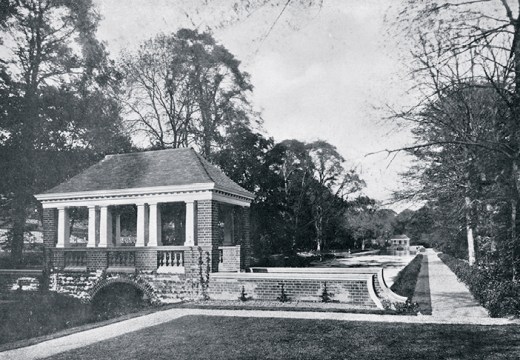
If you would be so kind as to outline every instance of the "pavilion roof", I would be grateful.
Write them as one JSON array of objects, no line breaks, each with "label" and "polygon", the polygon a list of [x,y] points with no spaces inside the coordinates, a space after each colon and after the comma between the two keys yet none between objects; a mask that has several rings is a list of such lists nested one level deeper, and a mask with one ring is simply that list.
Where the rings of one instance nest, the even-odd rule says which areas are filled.
[{"label": "pavilion roof", "polygon": [[214,185],[215,189],[226,191],[252,198],[254,195],[237,184],[228,177],[218,168],[210,163],[191,148],[173,149],[130,153],[124,154],[108,155],[102,160],[77,175],[49,190],[44,194],[55,194],[83,192],[162,187],[182,185],[201,184]]},{"label": "pavilion roof", "polygon": [[403,234],[399,234],[401,235],[394,235],[390,238],[393,239],[401,239],[405,240],[410,238],[409,237]]}]

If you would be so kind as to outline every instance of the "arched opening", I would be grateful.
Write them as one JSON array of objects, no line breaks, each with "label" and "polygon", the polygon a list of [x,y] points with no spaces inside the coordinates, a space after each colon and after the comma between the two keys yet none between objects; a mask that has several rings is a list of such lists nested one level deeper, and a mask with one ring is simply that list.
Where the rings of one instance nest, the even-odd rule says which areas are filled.
[{"label": "arched opening", "polygon": [[100,318],[108,318],[137,311],[150,305],[150,300],[148,295],[140,288],[132,283],[124,282],[112,282],[102,287],[94,294],[91,302],[94,313]]}]

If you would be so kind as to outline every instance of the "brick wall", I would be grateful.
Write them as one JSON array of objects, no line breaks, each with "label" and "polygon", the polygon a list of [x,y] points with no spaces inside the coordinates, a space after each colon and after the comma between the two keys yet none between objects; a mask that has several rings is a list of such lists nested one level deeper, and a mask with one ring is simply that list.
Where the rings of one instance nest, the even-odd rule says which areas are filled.
[{"label": "brick wall", "polygon": [[241,269],[245,269],[250,267],[251,261],[251,253],[250,230],[250,207],[242,207],[242,229],[243,233],[241,247],[242,248],[241,255]]},{"label": "brick wall", "polygon": [[208,200],[204,200],[200,201],[197,201],[197,237],[198,245],[203,246],[213,245],[214,239],[218,233],[217,229],[218,227],[218,204],[216,201]]},{"label": "brick wall", "polygon": [[370,297],[367,287],[366,281],[360,280],[350,280],[326,281],[310,279],[311,280],[275,279],[252,279],[212,278],[209,293],[211,298],[226,300],[236,300],[240,294],[243,285],[246,294],[256,300],[263,300],[276,301],[281,294],[282,283],[284,286],[284,291],[291,301],[321,301],[320,296],[326,283],[328,292],[334,294],[332,300],[359,306],[374,308],[377,306]]},{"label": "brick wall", "polygon": [[240,262],[241,250],[241,245],[235,246],[223,246],[218,248],[219,252],[219,257],[218,272],[236,272],[240,270],[241,260]]},{"label": "brick wall", "polygon": [[57,219],[58,213],[56,209],[51,209],[47,208],[43,210],[43,242],[45,247],[54,247],[57,241]]},{"label": "brick wall", "polygon": [[[307,301],[320,302],[325,285],[332,299],[341,303],[370,308],[378,307],[370,296],[366,280],[344,279],[303,279],[256,277],[248,277],[243,274],[223,277],[217,273],[210,276],[207,293],[212,300],[237,300],[241,293],[243,287],[248,296],[255,300],[276,301],[281,294],[282,285],[290,301]],[[119,278],[128,283],[139,282],[151,291],[155,300],[160,303],[166,303],[178,300],[188,300],[201,299],[203,292],[203,287],[201,283],[197,265],[193,270],[184,274],[157,274],[151,271],[140,271],[138,275],[134,274],[128,274],[106,273],[102,271],[69,272],[59,271],[52,274],[50,289],[88,300],[96,286],[99,287],[102,281]],[[196,255],[191,263],[198,261],[198,252],[195,247]],[[206,273],[203,267],[203,277],[205,278]]]},{"label": "brick wall", "polygon": [[87,270],[90,271],[102,270],[106,269],[108,265],[107,252],[105,251],[87,250]]},{"label": "brick wall", "polygon": [[212,265],[212,272],[218,271],[218,240],[219,229],[218,225],[219,213],[219,203],[212,200],[203,200],[201,201],[197,201],[197,217],[196,222],[197,234],[196,234],[198,245],[205,248],[209,246],[211,248],[204,250],[209,252]]},{"label": "brick wall", "polygon": [[142,248],[135,251],[135,263],[136,269],[141,270],[149,271],[157,269],[157,249],[150,249]]}]

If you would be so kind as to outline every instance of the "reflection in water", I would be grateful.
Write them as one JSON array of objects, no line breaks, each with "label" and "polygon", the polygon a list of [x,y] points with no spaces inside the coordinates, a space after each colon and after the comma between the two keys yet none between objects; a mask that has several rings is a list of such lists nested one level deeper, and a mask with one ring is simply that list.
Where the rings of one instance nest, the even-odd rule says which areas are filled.
[{"label": "reflection in water", "polygon": [[401,251],[396,254],[376,255],[377,254],[371,255],[361,256],[339,259],[336,260],[341,263],[342,267],[402,267],[409,263],[413,258],[415,254],[411,255],[409,251]]},{"label": "reflection in water", "polygon": [[410,250],[394,250],[388,249],[387,252],[388,255],[399,256],[409,256],[411,254]]}]

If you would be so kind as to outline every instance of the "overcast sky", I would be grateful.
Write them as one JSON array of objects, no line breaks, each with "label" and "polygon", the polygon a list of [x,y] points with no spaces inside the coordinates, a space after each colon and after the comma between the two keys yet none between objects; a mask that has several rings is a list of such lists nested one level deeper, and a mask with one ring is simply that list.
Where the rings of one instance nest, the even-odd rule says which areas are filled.
[{"label": "overcast sky", "polygon": [[322,139],[334,144],[347,160],[347,166],[356,168],[367,183],[365,194],[385,202],[399,185],[398,173],[406,169],[408,162],[403,156],[397,156],[393,161],[385,154],[364,156],[369,153],[410,144],[412,140],[408,133],[383,120],[386,114],[382,109],[388,104],[398,105],[406,101],[405,93],[407,86],[397,51],[397,43],[388,35],[388,25],[383,21],[389,1],[379,0],[324,0],[322,7],[315,6],[305,9],[290,3],[268,35],[266,36],[284,6],[260,8],[251,15],[229,25],[220,27],[222,20],[233,19],[232,7],[235,0],[208,1],[218,5],[202,6],[203,1],[157,0],[96,0],[103,18],[99,30],[99,37],[107,42],[110,51],[115,58],[122,48],[133,48],[143,41],[161,32],[170,33],[182,27],[212,28],[216,38],[242,62],[242,70],[249,72],[254,86],[253,99],[255,107],[261,110],[266,132],[277,141],[292,138],[307,141]]}]

